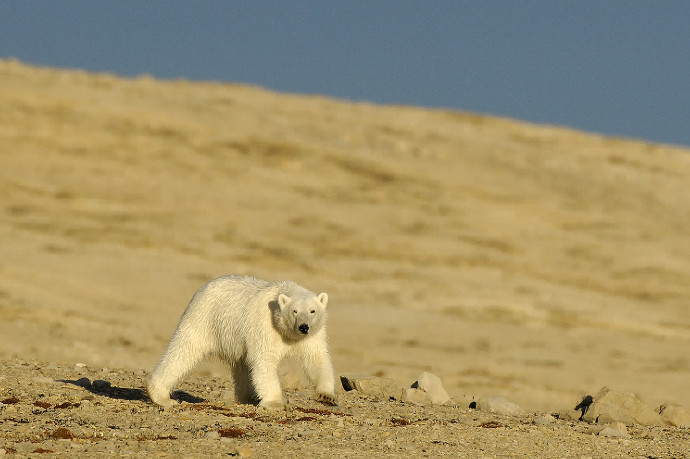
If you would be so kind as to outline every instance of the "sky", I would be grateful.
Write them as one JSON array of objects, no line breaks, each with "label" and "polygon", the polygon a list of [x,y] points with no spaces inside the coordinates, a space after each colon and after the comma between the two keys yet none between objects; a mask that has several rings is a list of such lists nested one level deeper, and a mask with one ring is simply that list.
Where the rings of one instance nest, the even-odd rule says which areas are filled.
[{"label": "sky", "polygon": [[411,105],[482,113],[538,123],[564,126],[607,135],[690,146],[690,2],[686,0],[495,0],[411,0],[196,1],[45,1],[3,0],[0,4],[0,58],[15,58],[30,64],[111,73],[129,77],[145,74],[164,79],[205,80],[252,84],[283,92],[326,95],[342,99],[380,104]]}]

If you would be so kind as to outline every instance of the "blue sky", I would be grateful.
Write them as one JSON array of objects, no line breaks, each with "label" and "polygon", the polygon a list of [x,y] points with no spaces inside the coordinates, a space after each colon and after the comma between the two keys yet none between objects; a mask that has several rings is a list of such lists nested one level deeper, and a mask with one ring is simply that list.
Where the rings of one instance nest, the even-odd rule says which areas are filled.
[{"label": "blue sky", "polygon": [[560,125],[617,136],[690,146],[690,5],[689,1],[591,0],[411,1],[164,1],[7,1],[0,2],[0,57],[15,57],[22,61],[45,66],[75,68],[133,76],[147,73],[159,78],[245,82],[284,92],[317,94],[378,103],[440,107],[505,116],[533,122]]}]

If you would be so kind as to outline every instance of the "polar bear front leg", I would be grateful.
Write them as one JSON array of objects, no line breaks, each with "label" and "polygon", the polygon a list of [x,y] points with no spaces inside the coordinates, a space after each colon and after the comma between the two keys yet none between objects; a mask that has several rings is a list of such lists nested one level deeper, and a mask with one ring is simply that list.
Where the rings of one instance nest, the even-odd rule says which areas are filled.
[{"label": "polar bear front leg", "polygon": [[308,353],[303,358],[305,371],[310,380],[315,384],[316,388],[318,401],[330,405],[337,405],[337,402],[334,391],[335,386],[333,365],[327,348],[323,345],[315,348],[313,346]]},{"label": "polar bear front leg", "polygon": [[251,373],[251,378],[256,394],[260,400],[259,406],[271,409],[285,409],[285,404],[278,374],[278,359],[265,356],[259,359],[255,359],[250,365]]}]

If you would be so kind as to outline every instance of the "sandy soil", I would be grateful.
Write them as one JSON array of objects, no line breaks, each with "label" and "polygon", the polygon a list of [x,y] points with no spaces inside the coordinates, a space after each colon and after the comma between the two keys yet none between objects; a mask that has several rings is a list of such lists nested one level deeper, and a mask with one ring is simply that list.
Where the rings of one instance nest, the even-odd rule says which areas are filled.
[{"label": "sandy soil", "polygon": [[[125,373],[152,370],[192,293],[207,280],[230,273],[294,280],[312,290],[329,292],[329,334],[336,373],[370,373],[409,383],[425,370],[437,374],[456,401],[489,394],[506,397],[532,413],[557,411],[605,385],[637,394],[651,406],[674,402],[690,408],[690,243],[690,150],[464,113],[344,102],[320,97],[278,94],[248,86],[119,78],[109,75],[36,68],[5,59],[0,68],[0,359],[48,362],[61,369],[82,361],[90,368],[122,368]],[[226,369],[209,361],[190,377],[194,384],[229,387]],[[439,408],[439,420],[466,415]],[[497,429],[479,429],[497,441]],[[402,407],[401,417],[417,418]],[[140,401],[135,409],[152,410]]]}]

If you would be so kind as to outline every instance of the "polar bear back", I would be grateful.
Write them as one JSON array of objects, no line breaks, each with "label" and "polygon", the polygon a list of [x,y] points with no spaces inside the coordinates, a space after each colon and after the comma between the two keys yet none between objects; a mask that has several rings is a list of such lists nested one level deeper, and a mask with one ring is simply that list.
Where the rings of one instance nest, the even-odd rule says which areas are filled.
[{"label": "polar bear back", "polygon": [[197,291],[190,302],[181,319],[181,324],[193,324],[199,330],[203,330],[210,334],[206,339],[210,342],[216,343],[220,347],[212,351],[234,359],[246,352],[249,341],[260,342],[273,341],[264,335],[268,333],[277,333],[272,324],[271,303],[275,303],[280,293],[290,296],[297,294],[314,294],[292,281],[272,282],[247,276],[227,275],[210,281]]}]

